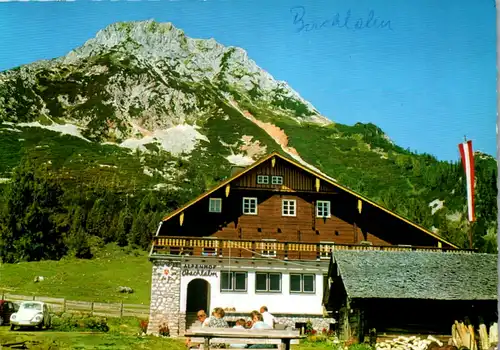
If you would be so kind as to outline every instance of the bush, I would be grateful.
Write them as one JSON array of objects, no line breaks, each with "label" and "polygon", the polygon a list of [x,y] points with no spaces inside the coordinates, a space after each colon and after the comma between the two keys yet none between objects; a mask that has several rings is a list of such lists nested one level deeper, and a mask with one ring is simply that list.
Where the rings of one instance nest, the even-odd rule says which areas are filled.
[{"label": "bush", "polygon": [[307,336],[305,342],[310,343],[326,343],[330,349],[335,350],[373,350],[368,344],[359,344],[355,338],[352,338],[346,341],[340,341],[337,337],[334,331],[323,328],[320,333],[312,327],[312,323],[308,321],[305,328],[305,333]]},{"label": "bush", "polygon": [[313,328],[312,323],[308,321],[305,328],[305,333],[307,336],[306,341],[312,343],[319,343],[326,342],[330,344],[339,344],[338,338],[336,336],[334,331],[324,328],[319,332]]},{"label": "bush", "polygon": [[64,313],[66,314],[56,315],[58,314],[52,316],[52,325],[54,330],[61,331],[72,331],[76,330],[81,331],[85,330],[90,331],[105,332],[109,332],[109,326],[106,319],[101,317],[95,317],[87,315],[75,315]]},{"label": "bush", "polygon": [[109,327],[105,318],[90,317],[86,319],[84,319],[83,325],[84,323],[84,328],[91,330],[103,332],[107,332],[109,331]]}]

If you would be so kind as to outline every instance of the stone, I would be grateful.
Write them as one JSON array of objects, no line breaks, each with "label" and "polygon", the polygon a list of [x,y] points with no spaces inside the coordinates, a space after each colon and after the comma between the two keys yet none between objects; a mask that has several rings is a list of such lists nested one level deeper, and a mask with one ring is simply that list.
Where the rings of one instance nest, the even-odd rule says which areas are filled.
[{"label": "stone", "polygon": [[160,326],[165,323],[168,327],[172,337],[179,336],[181,332],[180,325],[180,291],[180,268],[174,265],[179,261],[167,260],[154,260],[152,270],[152,286],[149,323],[148,325],[147,334],[151,334],[158,335]]}]

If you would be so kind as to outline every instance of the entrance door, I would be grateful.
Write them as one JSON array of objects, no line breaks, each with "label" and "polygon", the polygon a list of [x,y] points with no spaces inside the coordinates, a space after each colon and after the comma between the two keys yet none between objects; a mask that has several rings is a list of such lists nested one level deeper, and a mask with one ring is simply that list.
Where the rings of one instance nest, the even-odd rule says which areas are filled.
[{"label": "entrance door", "polygon": [[200,310],[204,310],[210,316],[210,283],[203,279],[195,279],[188,283],[187,289],[186,310],[187,313],[195,313]]}]

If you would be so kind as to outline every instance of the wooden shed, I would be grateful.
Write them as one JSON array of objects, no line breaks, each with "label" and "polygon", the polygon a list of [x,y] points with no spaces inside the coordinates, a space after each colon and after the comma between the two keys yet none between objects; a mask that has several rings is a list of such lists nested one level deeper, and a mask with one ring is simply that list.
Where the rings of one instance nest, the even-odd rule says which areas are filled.
[{"label": "wooden shed", "polygon": [[498,320],[497,303],[498,275],[497,270],[497,254],[483,254],[457,251],[453,253],[410,251],[334,251],[332,253],[323,303],[326,308],[338,321],[337,334],[343,339],[356,338],[362,342],[371,329],[375,328],[378,334],[428,334],[451,335],[451,326],[455,320],[463,320],[467,317],[474,325],[483,320],[487,325]]}]

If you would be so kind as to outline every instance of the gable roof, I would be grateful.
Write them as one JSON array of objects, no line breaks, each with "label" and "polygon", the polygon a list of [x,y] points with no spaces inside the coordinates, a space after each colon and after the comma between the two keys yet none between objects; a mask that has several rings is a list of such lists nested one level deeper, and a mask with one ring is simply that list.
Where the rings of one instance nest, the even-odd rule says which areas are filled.
[{"label": "gable roof", "polygon": [[352,298],[422,299],[443,300],[497,300],[498,277],[497,268],[498,255],[477,253],[405,251],[356,251],[352,250],[338,251],[332,251],[331,265],[336,264],[348,296]]},{"label": "gable roof", "polygon": [[207,191],[178,209],[164,217],[161,221],[166,221],[183,211],[194,204],[218,190],[262,164],[274,157],[281,159],[295,166],[300,168],[306,172],[346,192],[367,203],[382,210],[416,228],[442,242],[454,248],[459,248],[459,247],[447,241],[434,233],[385,208],[356,192],[341,185],[332,178],[316,171],[282,155],[277,152],[273,152],[252,164],[248,166],[243,170],[230,177],[224,181],[222,183]]}]

